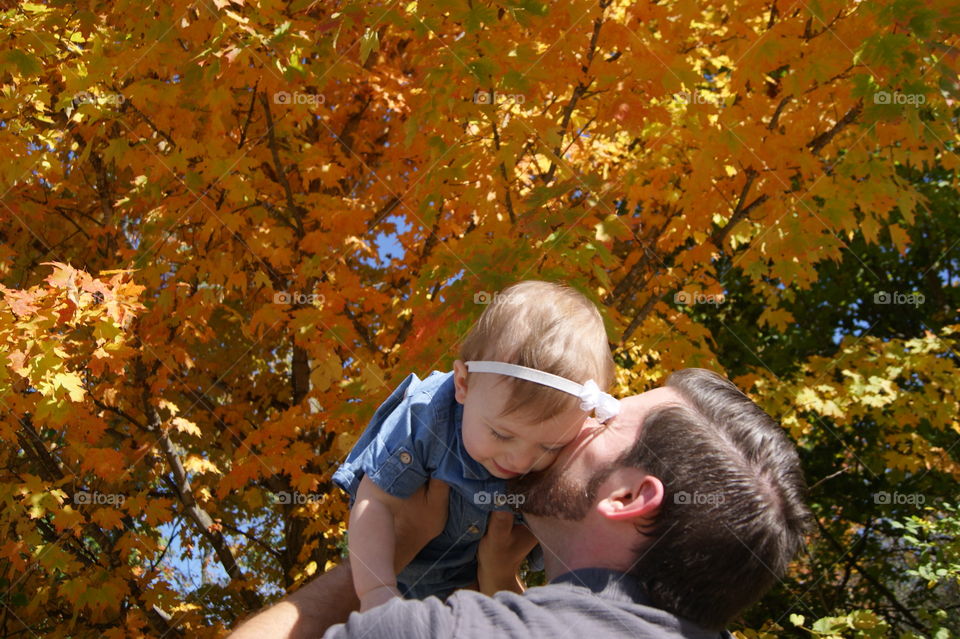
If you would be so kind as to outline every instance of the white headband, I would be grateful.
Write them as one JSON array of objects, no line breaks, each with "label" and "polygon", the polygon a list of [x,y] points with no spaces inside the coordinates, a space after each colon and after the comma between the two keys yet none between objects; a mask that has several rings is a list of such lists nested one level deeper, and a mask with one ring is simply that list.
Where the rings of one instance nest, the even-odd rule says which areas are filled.
[{"label": "white headband", "polygon": [[548,373],[540,370],[503,362],[491,361],[467,361],[466,365],[468,372],[487,373],[495,373],[510,376],[554,388],[575,396],[581,400],[580,406],[583,411],[595,411],[596,418],[601,422],[605,422],[619,413],[620,407],[618,399],[602,391],[592,379],[581,385],[566,378]]}]

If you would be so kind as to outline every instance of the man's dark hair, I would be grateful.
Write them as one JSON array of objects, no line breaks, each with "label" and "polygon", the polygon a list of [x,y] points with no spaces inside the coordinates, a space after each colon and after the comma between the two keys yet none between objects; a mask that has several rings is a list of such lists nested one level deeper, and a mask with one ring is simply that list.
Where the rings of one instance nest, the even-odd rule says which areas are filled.
[{"label": "man's dark hair", "polygon": [[810,522],[810,512],[805,502],[806,486],[796,448],[780,425],[728,380],[706,369],[685,369],[672,374],[665,385],[680,393],[688,405],[673,405],[654,410],[645,419],[637,443],[620,458],[619,463],[639,468],[661,480],[664,486],[663,502],[653,524],[642,532],[650,537],[636,548],[636,562],[630,573],[642,580],[654,605],[710,629],[723,627],[741,611],[759,599],[782,575],[802,544]]}]

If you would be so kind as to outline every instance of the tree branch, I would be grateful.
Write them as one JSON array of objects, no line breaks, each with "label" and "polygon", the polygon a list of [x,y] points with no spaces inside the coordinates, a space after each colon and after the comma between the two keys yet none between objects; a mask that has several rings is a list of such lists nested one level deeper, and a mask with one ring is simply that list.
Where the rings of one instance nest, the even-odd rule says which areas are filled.
[{"label": "tree branch", "polygon": [[251,95],[251,99],[246,118],[241,130],[241,135],[236,149],[242,148],[245,142],[249,125],[251,121],[255,103],[258,93],[257,89],[259,84],[259,79],[257,79]]},{"label": "tree branch", "polygon": [[767,129],[772,131],[776,126],[780,116],[784,108],[788,102],[792,99],[792,95],[787,95],[779,102],[771,119],[768,124]]},{"label": "tree branch", "polygon": [[[869,573],[857,562],[855,558],[847,558],[844,561],[859,573],[872,585],[879,591],[881,595],[891,603],[907,620],[911,625],[925,633],[929,631],[904,604],[899,601],[894,593],[877,579]],[[824,525],[820,522],[819,518],[815,518],[821,533],[835,549],[843,555],[847,552],[843,547],[829,532]]]},{"label": "tree branch", "polygon": [[[33,429],[28,417],[19,420],[24,433],[29,434],[29,440],[18,431],[17,437],[26,453],[40,462],[44,470],[41,474],[46,481],[53,482],[63,479],[64,473],[57,462],[48,451],[37,433]],[[182,632],[171,623],[172,617],[156,605],[148,605],[144,602],[143,593],[137,580],[133,578],[123,577],[135,602],[146,614],[155,631],[163,635],[173,632],[177,636],[182,636]],[[114,542],[98,527],[91,523],[88,517],[84,515],[83,532],[93,538],[107,558],[112,568],[125,564],[113,553]],[[64,546],[73,556],[89,567],[98,566],[98,562],[78,536],[68,535]],[[43,536],[52,544],[60,543],[64,536],[48,527],[44,519],[36,519],[38,528]],[[77,503],[71,492],[64,485],[63,488],[68,502]],[[131,531],[129,515],[123,519],[125,531]]]},{"label": "tree branch", "polygon": [[748,217],[753,210],[768,200],[769,196],[765,194],[761,195],[748,205],[744,205],[750,189],[758,173],[752,167],[747,169],[746,174],[747,178],[741,192],[736,208],[730,218],[724,226],[718,229],[711,235],[710,240],[718,249],[723,250],[723,244],[727,235],[739,222]]},{"label": "tree branch", "polygon": [[[201,533],[213,547],[220,562],[232,580],[242,580],[244,577],[226,540],[216,527],[212,518],[196,501],[192,493],[191,484],[181,460],[169,437],[169,433],[165,432],[158,442],[166,457],[174,476],[174,486],[189,518],[194,522]],[[258,609],[263,605],[258,593],[245,586],[240,592],[245,605],[252,609]]]},{"label": "tree branch", "polygon": [[841,131],[847,126],[856,120],[862,111],[863,105],[861,101],[847,112],[831,129],[820,134],[811,140],[806,146],[813,154],[817,154]]},{"label": "tree branch", "polygon": [[286,221],[297,233],[298,239],[302,239],[304,232],[301,216],[302,211],[295,203],[292,189],[280,158],[274,128],[274,124],[268,100],[266,94],[259,94],[266,118],[268,143],[275,168],[277,181],[281,184],[285,192],[288,212],[295,222]]},{"label": "tree branch", "polygon": [[[196,525],[199,531],[213,547],[220,562],[232,580],[240,580],[244,578],[234,555],[222,533],[215,526],[212,517],[197,502],[192,493],[191,484],[179,455],[169,437],[169,432],[164,432],[158,443],[165,456],[174,476],[173,487],[185,509],[186,513]],[[162,431],[161,420],[155,408],[150,402],[149,389],[142,360],[138,359],[135,368],[137,380],[141,387],[141,399],[148,428],[156,432]],[[261,598],[256,592],[248,587],[244,587],[239,594],[248,608],[257,609],[262,606]]]},{"label": "tree branch", "polygon": [[[584,84],[580,81],[575,88],[570,100],[564,108],[558,141],[553,150],[554,157],[544,178],[544,183],[552,182],[558,164],[558,160],[562,158],[562,144],[574,111],[579,100],[587,90],[592,83],[592,80]],[[610,4],[611,0],[601,0],[600,4],[601,14],[594,21],[593,29],[586,56],[586,60],[581,68],[584,73],[588,71],[596,52],[599,36],[603,23],[603,11]]]},{"label": "tree branch", "polygon": [[[509,185],[510,181],[506,172],[505,162],[501,161],[499,165],[499,170],[504,182],[504,187],[505,205],[512,225],[516,223],[516,218],[512,202]],[[496,150],[499,152],[501,148],[499,133],[495,121],[491,120],[492,131]]]}]

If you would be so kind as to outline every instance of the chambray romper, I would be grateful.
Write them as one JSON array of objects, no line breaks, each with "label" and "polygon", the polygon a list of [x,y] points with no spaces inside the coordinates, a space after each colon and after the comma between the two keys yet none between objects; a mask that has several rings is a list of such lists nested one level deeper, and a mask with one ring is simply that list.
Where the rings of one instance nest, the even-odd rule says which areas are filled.
[{"label": "chambray romper", "polygon": [[445,529],[440,536],[432,540],[398,576],[398,587],[406,598],[422,599],[434,594],[443,599],[458,588],[469,586],[476,580],[478,544],[485,532],[489,513],[494,510],[510,510],[508,506],[494,506],[491,495],[505,494],[505,482],[493,476],[465,452],[461,434],[463,407],[455,400],[453,374],[435,371],[422,381],[414,374],[409,375],[379,408],[346,459],[333,476],[333,481],[349,494],[352,508],[361,478],[366,475],[386,493],[399,498],[408,498],[432,476],[450,484],[449,513]]}]

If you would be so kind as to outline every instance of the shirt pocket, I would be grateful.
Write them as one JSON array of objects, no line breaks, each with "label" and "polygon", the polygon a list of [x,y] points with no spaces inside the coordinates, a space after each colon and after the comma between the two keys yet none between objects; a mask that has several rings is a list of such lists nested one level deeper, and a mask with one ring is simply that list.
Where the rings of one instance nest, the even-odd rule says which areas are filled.
[{"label": "shirt pocket", "polygon": [[416,457],[412,446],[402,445],[391,453],[373,460],[368,471],[369,478],[379,487],[392,496],[405,499],[410,497],[415,491],[427,481],[428,474],[421,461]]}]

